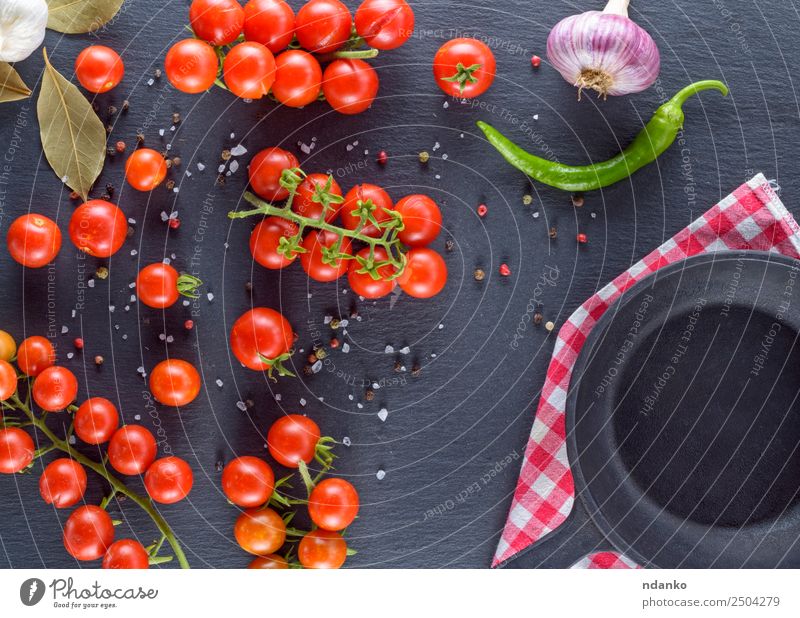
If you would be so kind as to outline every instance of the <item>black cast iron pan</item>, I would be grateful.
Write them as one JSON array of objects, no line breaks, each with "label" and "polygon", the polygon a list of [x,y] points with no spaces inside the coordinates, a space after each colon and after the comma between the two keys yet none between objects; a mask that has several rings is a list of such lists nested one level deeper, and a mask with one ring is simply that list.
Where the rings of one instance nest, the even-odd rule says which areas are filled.
[{"label": "black cast iron pan", "polygon": [[800,568],[800,262],[780,255],[755,252],[727,252],[697,256],[668,266],[629,289],[600,319],[583,347],[572,378],[567,403],[567,445],[577,496],[572,514],[561,527],[504,565],[513,568],[542,566],[567,567],[589,552],[607,550],[622,552],[642,566],[666,568]]}]

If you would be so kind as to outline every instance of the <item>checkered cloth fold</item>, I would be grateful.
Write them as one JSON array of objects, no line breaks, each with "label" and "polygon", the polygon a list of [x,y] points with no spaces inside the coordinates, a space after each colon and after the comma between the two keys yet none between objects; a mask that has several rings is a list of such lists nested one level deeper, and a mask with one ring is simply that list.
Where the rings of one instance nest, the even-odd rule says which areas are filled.
[{"label": "checkered cloth fold", "polygon": [[[497,566],[552,532],[565,522],[572,509],[575,496],[573,479],[567,455],[565,412],[568,388],[574,364],[588,335],[601,316],[628,288],[666,265],[701,253],[734,250],[754,250],[780,253],[800,259],[800,228],[781,202],[764,176],[759,174],[716,205],[688,226],[591,297],[573,313],[561,329],[555,344],[510,510],[492,565]],[[604,551],[599,560],[587,556],[572,568],[612,568],[597,565],[627,564],[637,566],[623,556]]]}]

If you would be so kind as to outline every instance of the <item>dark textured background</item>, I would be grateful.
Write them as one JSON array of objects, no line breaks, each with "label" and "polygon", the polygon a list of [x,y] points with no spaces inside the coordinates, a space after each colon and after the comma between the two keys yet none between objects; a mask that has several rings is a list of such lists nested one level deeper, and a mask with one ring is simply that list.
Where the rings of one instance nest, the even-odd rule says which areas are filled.
[{"label": "dark textured background", "polygon": [[[339,449],[338,471],[356,484],[362,498],[362,513],[347,535],[358,552],[347,564],[362,567],[488,567],[507,511],[554,337],[541,328],[516,332],[532,298],[542,302],[546,318],[560,324],[583,299],[759,170],[778,180],[790,210],[800,187],[791,173],[799,137],[795,34],[800,18],[793,0],[633,1],[632,15],[655,36],[662,53],[661,82],[646,93],[602,102],[588,96],[578,103],[574,91],[547,63],[532,71],[530,54],[543,54],[548,29],[566,15],[601,6],[599,2],[415,2],[418,34],[406,47],[379,56],[380,98],[369,112],[356,117],[338,116],[321,103],[302,111],[281,109],[268,102],[246,104],[217,89],[202,97],[176,93],[163,77],[148,85],[172,41],[185,35],[188,1],[127,0],[122,13],[99,34],[64,37],[50,31],[45,42],[56,67],[69,76],[78,50],[95,41],[120,50],[128,73],[119,89],[98,99],[103,120],[108,106],[129,98],[131,110],[117,119],[111,139],[134,144],[137,128],[145,132],[147,145],[182,156],[183,165],[171,174],[181,189],[177,196],[162,187],[146,196],[123,186],[123,157],[110,160],[92,196],[101,197],[108,182],[118,188],[114,198],[137,224],[123,250],[109,261],[110,277],[78,290],[101,262],[81,258],[66,238],[53,270],[25,271],[1,251],[4,290],[0,300],[0,327],[17,336],[51,335],[62,362],[80,376],[81,396],[103,395],[117,402],[126,422],[161,423],[172,451],[192,462],[196,481],[189,501],[163,508],[195,567],[244,567],[250,559],[231,538],[237,512],[222,496],[215,464],[238,454],[263,454],[265,429],[282,413],[306,412],[337,440],[349,436],[353,446]],[[273,384],[231,362],[226,343],[230,324],[251,305],[244,283],[253,281],[252,303],[279,308],[295,326],[302,349],[331,338],[323,316],[349,314],[354,297],[340,286],[309,284],[299,265],[277,274],[252,266],[247,245],[251,222],[229,222],[225,214],[240,205],[250,155],[272,144],[294,149],[308,171],[334,170],[345,189],[364,180],[385,185],[394,198],[425,191],[439,200],[455,250],[446,256],[451,275],[445,292],[431,302],[401,298],[357,305],[363,320],[347,327],[351,353],[333,352],[330,365],[350,378],[328,373]],[[630,181],[587,196],[583,209],[573,209],[568,194],[528,183],[475,134],[474,120],[486,119],[522,142],[570,162],[605,159],[629,142],[663,99],[693,80],[723,78],[732,88],[727,100],[710,91],[686,105],[686,147],[673,149]],[[0,106],[0,154],[11,167],[10,183],[0,185],[2,235],[15,217],[30,210],[47,214],[65,229],[74,205],[42,156],[33,100]],[[78,567],[61,546],[61,526],[67,515],[43,504],[37,493],[38,462],[33,475],[0,477],[0,567]],[[462,33],[493,37],[500,76],[476,109],[450,101],[435,87],[430,70],[431,57],[443,40]],[[193,332],[182,328],[194,309],[178,305],[164,314],[128,302],[137,268],[173,255],[178,269],[198,271],[215,299],[198,302]],[[201,398],[179,412],[158,407],[155,420],[146,407],[146,390],[136,368],[150,369],[168,354],[198,363],[206,383]],[[242,142],[249,151],[224,187],[214,186],[220,151]],[[134,534],[148,544],[155,529],[136,507],[125,505],[118,537]],[[43,61],[38,53],[17,68],[36,91]],[[402,360],[409,372],[394,373],[395,356],[383,354],[387,344],[412,349]],[[168,231],[160,213],[178,210],[181,229]],[[364,402],[364,384],[386,380],[373,402]],[[545,270],[558,267],[556,286],[537,286]],[[67,360],[75,336],[85,338],[86,350]],[[384,169],[373,161],[382,148],[393,157]],[[103,486],[92,478],[88,498],[100,499]],[[508,262],[514,274],[505,280],[496,273],[500,263]],[[296,145],[316,138],[316,148],[307,156]],[[255,408],[244,414],[235,403],[252,398]],[[480,284],[471,275],[478,265],[489,275]],[[175,133],[170,132],[173,111],[184,116]],[[434,155],[425,167],[416,158],[421,149]],[[481,201],[490,207],[483,221],[474,212]],[[588,234],[589,245],[576,245],[577,230]],[[423,367],[418,379],[408,374],[416,361]],[[385,424],[375,415],[384,406],[390,411]],[[107,360],[99,369],[91,360],[99,353]],[[547,227],[557,226],[558,239],[549,240]],[[521,203],[528,191],[535,197],[532,206]],[[171,345],[159,339],[160,332],[175,337]]]}]

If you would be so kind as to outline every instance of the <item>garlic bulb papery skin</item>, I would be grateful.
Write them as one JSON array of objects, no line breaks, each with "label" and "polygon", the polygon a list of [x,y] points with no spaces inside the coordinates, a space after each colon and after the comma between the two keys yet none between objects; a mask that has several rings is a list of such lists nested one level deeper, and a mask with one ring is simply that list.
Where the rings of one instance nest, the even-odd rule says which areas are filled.
[{"label": "garlic bulb papery skin", "polygon": [[604,11],[590,11],[566,18],[558,23],[549,34],[547,44],[548,59],[567,81],[580,89],[589,88],[598,92],[601,97],[622,95],[644,91],[656,81],[660,70],[660,55],[657,45],[650,35],[628,17],[628,0],[610,0]]},{"label": "garlic bulb papery skin", "polygon": [[45,0],[0,0],[0,61],[9,62],[16,62],[24,60],[32,54],[43,42],[48,18],[48,7]]}]

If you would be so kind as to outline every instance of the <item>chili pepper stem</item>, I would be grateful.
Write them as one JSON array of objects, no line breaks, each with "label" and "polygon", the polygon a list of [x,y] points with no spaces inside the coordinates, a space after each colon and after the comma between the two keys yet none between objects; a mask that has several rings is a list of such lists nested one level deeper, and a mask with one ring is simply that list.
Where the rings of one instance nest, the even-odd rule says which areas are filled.
[{"label": "chili pepper stem", "polygon": [[727,96],[729,91],[728,87],[723,83],[717,80],[704,80],[693,83],[679,91],[669,102],[670,103],[682,107],[685,102],[694,95],[706,90],[715,89],[719,91],[723,96]]},{"label": "chili pepper stem", "polygon": [[181,567],[185,569],[191,568],[184,553],[171,528],[164,518],[155,508],[151,501],[131,490],[121,481],[109,472],[103,464],[94,461],[73,449],[69,443],[57,437],[49,428],[43,419],[39,418],[31,411],[30,407],[21,401],[15,393],[10,399],[16,408],[24,413],[35,427],[50,440],[54,448],[60,450],[79,463],[95,472],[105,479],[111,486],[113,492],[125,495],[149,515],[159,530],[169,543]]}]

